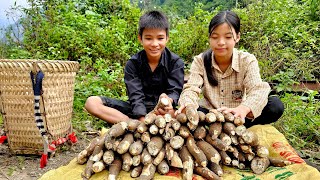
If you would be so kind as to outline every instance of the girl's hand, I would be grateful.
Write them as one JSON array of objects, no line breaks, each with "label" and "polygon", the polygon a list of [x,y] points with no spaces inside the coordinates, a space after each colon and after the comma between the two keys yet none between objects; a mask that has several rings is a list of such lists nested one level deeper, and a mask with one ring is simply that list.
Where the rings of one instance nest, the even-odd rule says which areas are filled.
[{"label": "girl's hand", "polygon": [[245,118],[251,111],[252,110],[248,107],[243,105],[239,105],[239,106],[235,108],[231,108],[223,107],[216,109],[219,111],[226,113],[231,113],[236,117],[240,117],[241,119],[245,119]]}]

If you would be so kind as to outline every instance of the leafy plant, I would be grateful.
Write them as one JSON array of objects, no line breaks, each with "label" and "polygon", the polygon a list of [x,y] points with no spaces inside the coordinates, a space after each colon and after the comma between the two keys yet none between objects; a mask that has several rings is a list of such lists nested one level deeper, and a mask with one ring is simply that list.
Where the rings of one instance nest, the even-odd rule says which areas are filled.
[{"label": "leafy plant", "polygon": [[318,20],[319,22],[320,18],[320,1],[318,0],[309,0],[310,6],[310,15],[313,20]]},{"label": "leafy plant", "polygon": [[293,94],[285,93],[281,99],[285,105],[285,111],[283,117],[274,124],[276,128],[280,130],[286,137],[294,147],[306,149],[304,148],[314,148],[319,146],[320,142],[320,135],[319,131],[320,123],[320,101],[314,97],[319,93],[311,90],[300,96]]},{"label": "leafy plant", "polygon": [[292,91],[293,85],[296,85],[300,83],[296,81],[293,79],[297,79],[295,77],[294,70],[288,68],[286,72],[281,71],[270,78],[272,81],[278,83],[275,87],[275,89],[279,94],[279,92],[288,91]]},{"label": "leafy plant", "polygon": [[[238,9],[236,10],[241,18],[242,24],[240,47],[247,50],[252,53],[255,54],[260,63],[262,76],[266,79],[282,71],[284,72],[288,69],[292,69],[295,75],[295,81],[316,79],[315,76],[319,76],[319,55],[320,49],[318,45],[320,40],[319,27],[319,21],[310,19],[309,12],[305,12],[300,10],[310,8],[310,3],[307,1],[303,1],[299,3],[293,0],[275,1],[277,0],[269,0],[267,1],[258,1],[249,5],[244,9]],[[311,23],[303,23],[307,21]]]},{"label": "leafy plant", "polygon": [[[112,98],[116,98],[122,100],[127,100],[126,92],[124,84],[123,75],[123,68],[120,63],[116,63],[110,64],[110,61],[102,59],[97,59],[96,62],[92,68],[91,72],[87,73],[85,70],[88,60],[90,63],[90,58],[82,61],[81,66],[82,67],[79,72],[76,80],[74,105],[75,117],[73,120],[74,123],[77,123],[77,127],[81,129],[85,129],[84,120],[88,119],[88,117],[88,115],[83,109],[86,99],[91,96],[106,96]],[[89,117],[93,122],[96,119],[93,117]],[[98,126],[106,125],[105,123],[101,123],[103,124]]]}]

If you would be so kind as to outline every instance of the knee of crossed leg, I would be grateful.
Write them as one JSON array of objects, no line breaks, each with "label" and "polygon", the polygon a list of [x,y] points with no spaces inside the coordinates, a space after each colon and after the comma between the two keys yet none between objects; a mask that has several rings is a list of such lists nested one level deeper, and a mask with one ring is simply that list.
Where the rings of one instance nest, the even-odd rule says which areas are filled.
[{"label": "knee of crossed leg", "polygon": [[96,96],[91,96],[88,98],[87,99],[85,103],[85,106],[84,106],[87,111],[92,114],[95,114],[95,110],[96,111],[98,110],[97,106],[103,103],[102,102],[102,101],[100,97]]},{"label": "knee of crossed leg", "polygon": [[276,96],[272,96],[268,98],[270,98],[271,105],[270,108],[271,106],[270,111],[272,112],[269,112],[278,118],[280,118],[282,115],[284,111],[284,105],[281,100],[277,97]]}]

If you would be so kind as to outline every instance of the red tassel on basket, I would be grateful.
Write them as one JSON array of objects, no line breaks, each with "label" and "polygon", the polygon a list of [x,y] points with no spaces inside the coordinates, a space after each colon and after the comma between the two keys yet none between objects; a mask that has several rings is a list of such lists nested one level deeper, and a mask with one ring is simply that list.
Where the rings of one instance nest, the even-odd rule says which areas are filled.
[{"label": "red tassel on basket", "polygon": [[69,139],[72,143],[76,143],[77,141],[77,137],[76,137],[74,132],[70,134],[69,133],[68,138],[60,138],[48,145],[48,149],[43,153],[40,161],[40,168],[44,168],[47,164],[48,160],[48,154],[44,154],[47,152],[50,153],[54,153],[56,149],[56,146],[63,144]]},{"label": "red tassel on basket", "polygon": [[67,141],[67,138],[61,138],[57,139],[57,140],[52,142],[52,144],[53,144],[57,145],[55,146],[63,144]]},{"label": "red tassel on basket", "polygon": [[46,154],[42,154],[42,156],[40,162],[40,168],[44,168],[47,164],[48,160],[48,155]]},{"label": "red tassel on basket", "polygon": [[68,135],[69,140],[73,143],[76,143],[77,141],[77,137],[75,136],[75,132],[72,132],[72,133]]},{"label": "red tassel on basket", "polygon": [[56,148],[55,144],[50,144],[48,147],[48,152],[53,153],[56,149]]},{"label": "red tassel on basket", "polygon": [[6,141],[7,137],[8,136],[0,136],[0,144],[2,144]]}]

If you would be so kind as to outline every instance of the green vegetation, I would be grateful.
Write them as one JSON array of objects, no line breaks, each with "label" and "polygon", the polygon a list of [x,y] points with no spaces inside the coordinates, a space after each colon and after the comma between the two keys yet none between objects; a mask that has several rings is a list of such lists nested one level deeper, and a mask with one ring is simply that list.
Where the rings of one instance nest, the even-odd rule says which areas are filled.
[{"label": "green vegetation", "polygon": [[[148,9],[161,9],[167,14],[171,23],[170,38],[168,47],[183,58],[188,67],[194,56],[208,48],[207,30],[210,19],[221,9],[232,9],[238,13],[242,21],[241,32],[241,40],[237,48],[249,51],[255,55],[259,61],[262,76],[264,80],[277,82],[275,89],[280,93],[286,108],[284,115],[275,125],[287,138],[296,149],[307,148],[314,149],[319,147],[320,105],[315,96],[320,95],[315,91],[308,91],[301,95],[283,93],[291,89],[293,84],[305,80],[319,81],[320,73],[320,26],[320,0],[270,0],[258,1],[245,0],[223,1],[219,0],[215,1],[204,0],[200,1],[156,0],[131,1],[125,0],[59,0],[53,1],[30,0],[30,8],[15,7],[14,9],[24,12],[25,17],[19,20],[24,31],[23,39],[16,38],[14,27],[7,28],[7,42],[0,42],[0,58],[22,58],[55,59],[78,61],[81,66],[77,76],[75,87],[74,114],[73,123],[74,127],[84,131],[86,122],[92,121],[96,128],[106,124],[88,115],[83,109],[86,98],[92,95],[104,95],[121,99],[127,99],[123,78],[123,67],[128,58],[142,48],[137,40],[137,23],[142,12]],[[3,123],[0,117],[0,123]]]},{"label": "green vegetation", "polygon": [[139,8],[143,9],[147,9],[147,10],[155,8],[159,8],[166,12],[168,14],[178,15],[184,17],[188,17],[193,15],[195,11],[195,7],[199,4],[203,4],[204,5],[200,8],[203,10],[208,11],[212,11],[216,9],[229,10],[227,9],[238,8],[243,8],[247,6],[249,4],[253,2],[252,0],[227,0],[229,1],[221,0],[183,0],[185,1],[177,0],[131,0],[132,4],[137,4]]},{"label": "green vegetation", "polygon": [[320,101],[315,99],[315,95],[320,93],[311,90],[306,92],[303,95],[299,96],[292,94],[285,93],[282,97],[282,101],[284,102],[286,110],[285,110],[284,114],[280,120],[275,123],[275,127],[279,130],[284,133],[293,146],[299,149],[307,147],[311,148],[316,150],[318,148],[320,141],[320,133],[319,129],[320,125]]}]

